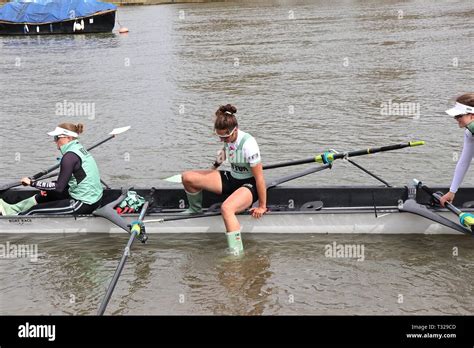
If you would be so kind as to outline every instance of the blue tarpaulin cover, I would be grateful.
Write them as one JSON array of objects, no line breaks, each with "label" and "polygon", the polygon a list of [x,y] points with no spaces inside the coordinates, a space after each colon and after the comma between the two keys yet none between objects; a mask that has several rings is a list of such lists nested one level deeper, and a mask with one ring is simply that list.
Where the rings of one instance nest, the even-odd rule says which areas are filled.
[{"label": "blue tarpaulin cover", "polygon": [[9,2],[0,8],[0,20],[5,21],[19,23],[44,23],[57,22],[87,16],[99,12],[109,10],[115,10],[117,7],[113,4],[101,2],[96,0],[37,0],[34,2]]}]

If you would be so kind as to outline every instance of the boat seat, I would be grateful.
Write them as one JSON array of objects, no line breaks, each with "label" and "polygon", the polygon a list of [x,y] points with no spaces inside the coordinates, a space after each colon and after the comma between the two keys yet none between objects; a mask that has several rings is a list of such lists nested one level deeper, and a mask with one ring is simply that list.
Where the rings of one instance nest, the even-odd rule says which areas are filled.
[{"label": "boat seat", "polygon": [[466,201],[468,202],[464,202],[462,205],[463,208],[474,208],[474,201]]},{"label": "boat seat", "polygon": [[323,206],[323,202],[321,201],[311,201],[303,204],[300,209],[302,211],[316,211],[321,210]]}]

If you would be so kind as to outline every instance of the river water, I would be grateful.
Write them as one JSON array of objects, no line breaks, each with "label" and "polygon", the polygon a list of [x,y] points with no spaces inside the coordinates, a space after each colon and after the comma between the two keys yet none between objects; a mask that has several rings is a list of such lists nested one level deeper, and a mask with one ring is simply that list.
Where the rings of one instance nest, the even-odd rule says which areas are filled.
[{"label": "river water", "polygon": [[[0,37],[0,130],[0,164],[2,183],[32,173],[53,163],[58,154],[46,132],[65,121],[85,123],[86,130],[81,140],[87,145],[104,138],[111,129],[131,124],[132,130],[94,151],[104,180],[112,186],[166,186],[160,179],[190,168],[209,167],[220,144],[212,132],[212,116],[219,104],[230,103],[237,105],[240,127],[257,137],[265,163],[305,158],[328,149],[351,150],[423,139],[425,146],[357,158],[357,162],[398,187],[416,177],[432,185],[448,185],[461,148],[463,133],[443,111],[453,103],[453,98],[472,89],[474,34],[471,23],[474,6],[471,0],[437,1],[415,0],[414,1],[257,1],[119,8],[119,22],[130,29],[129,35],[110,34],[82,36]],[[166,235],[153,238],[147,246],[135,245],[107,312],[121,314],[472,314],[474,241],[463,236],[376,236],[244,235],[247,253],[242,260],[229,259],[224,253],[224,235]],[[39,259],[0,259],[0,314],[93,314],[120,258],[127,236],[26,236],[1,236],[2,243],[38,245]],[[374,180],[342,160],[333,169],[308,176],[290,184],[321,185],[378,184]],[[325,255],[325,246],[334,243],[364,245],[365,260],[332,258]],[[268,172],[267,178],[276,178],[298,168]],[[85,107],[68,114],[68,105]],[[474,184],[474,176],[468,174],[464,184]]]}]

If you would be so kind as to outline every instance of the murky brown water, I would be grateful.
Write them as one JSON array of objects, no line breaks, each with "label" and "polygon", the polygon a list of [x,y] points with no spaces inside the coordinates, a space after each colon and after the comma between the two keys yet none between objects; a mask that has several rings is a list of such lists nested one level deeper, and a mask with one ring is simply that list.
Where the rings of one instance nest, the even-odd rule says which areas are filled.
[{"label": "murky brown water", "polygon": [[[225,254],[225,239],[219,235],[152,235],[149,244],[133,244],[131,255],[106,312],[112,314],[237,314],[244,315],[275,314],[472,314],[474,306],[471,300],[473,295],[474,241],[466,236],[388,236],[244,235],[246,254],[239,260]],[[3,236],[2,240],[15,244],[37,243],[39,253],[37,262],[26,258],[0,260],[1,298],[0,307],[2,314],[95,314],[120,258],[127,240],[126,236],[33,236]],[[326,247],[335,244],[355,244],[364,246],[364,254],[351,258],[327,257]],[[457,248],[458,255],[453,257],[453,248]]]},{"label": "murky brown water", "polygon": [[[0,166],[2,182],[30,174],[55,162],[57,152],[45,132],[66,119],[87,124],[83,142],[89,145],[115,127],[131,124],[134,130],[95,151],[104,180],[115,186],[165,185],[158,180],[180,171],[211,164],[219,144],[212,134],[212,114],[219,104],[230,102],[237,105],[240,126],[257,137],[265,163],[307,157],[327,148],[349,150],[421,139],[428,141],[426,146],[356,160],[394,185],[403,185],[415,177],[431,184],[448,185],[462,141],[462,132],[443,112],[450,103],[449,99],[472,89],[473,56],[472,1],[334,1],[330,0],[220,3],[120,8],[119,20],[131,30],[127,36],[111,35],[0,38],[0,130]],[[233,261],[224,255],[225,236],[155,236],[147,246],[136,245],[112,300],[108,313],[151,314],[473,314],[472,263],[474,256],[472,241],[464,236],[419,237],[403,236],[244,236],[247,253],[243,260]],[[1,236],[1,242],[38,244],[40,256],[36,264],[24,259],[0,260],[0,314],[94,314],[128,237],[82,236]],[[307,185],[371,184],[375,181],[347,163],[338,162],[333,169],[293,182]],[[326,258],[323,247],[333,242],[365,245],[365,260]],[[58,115],[58,104],[65,101],[93,106],[93,114]],[[397,112],[393,103],[413,103],[413,109]],[[288,173],[278,169],[266,175],[273,178]],[[474,184],[474,177],[468,173],[465,184]],[[459,256],[453,256],[453,247],[459,247]]]}]

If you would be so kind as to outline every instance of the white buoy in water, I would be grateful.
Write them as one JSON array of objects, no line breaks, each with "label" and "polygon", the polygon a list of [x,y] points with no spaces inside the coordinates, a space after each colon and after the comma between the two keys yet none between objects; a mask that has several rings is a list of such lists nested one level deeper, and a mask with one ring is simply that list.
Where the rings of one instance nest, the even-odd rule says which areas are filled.
[{"label": "white buoy in water", "polygon": [[123,34],[124,33],[128,33],[129,31],[129,29],[125,27],[121,27],[119,30],[119,33]]}]

